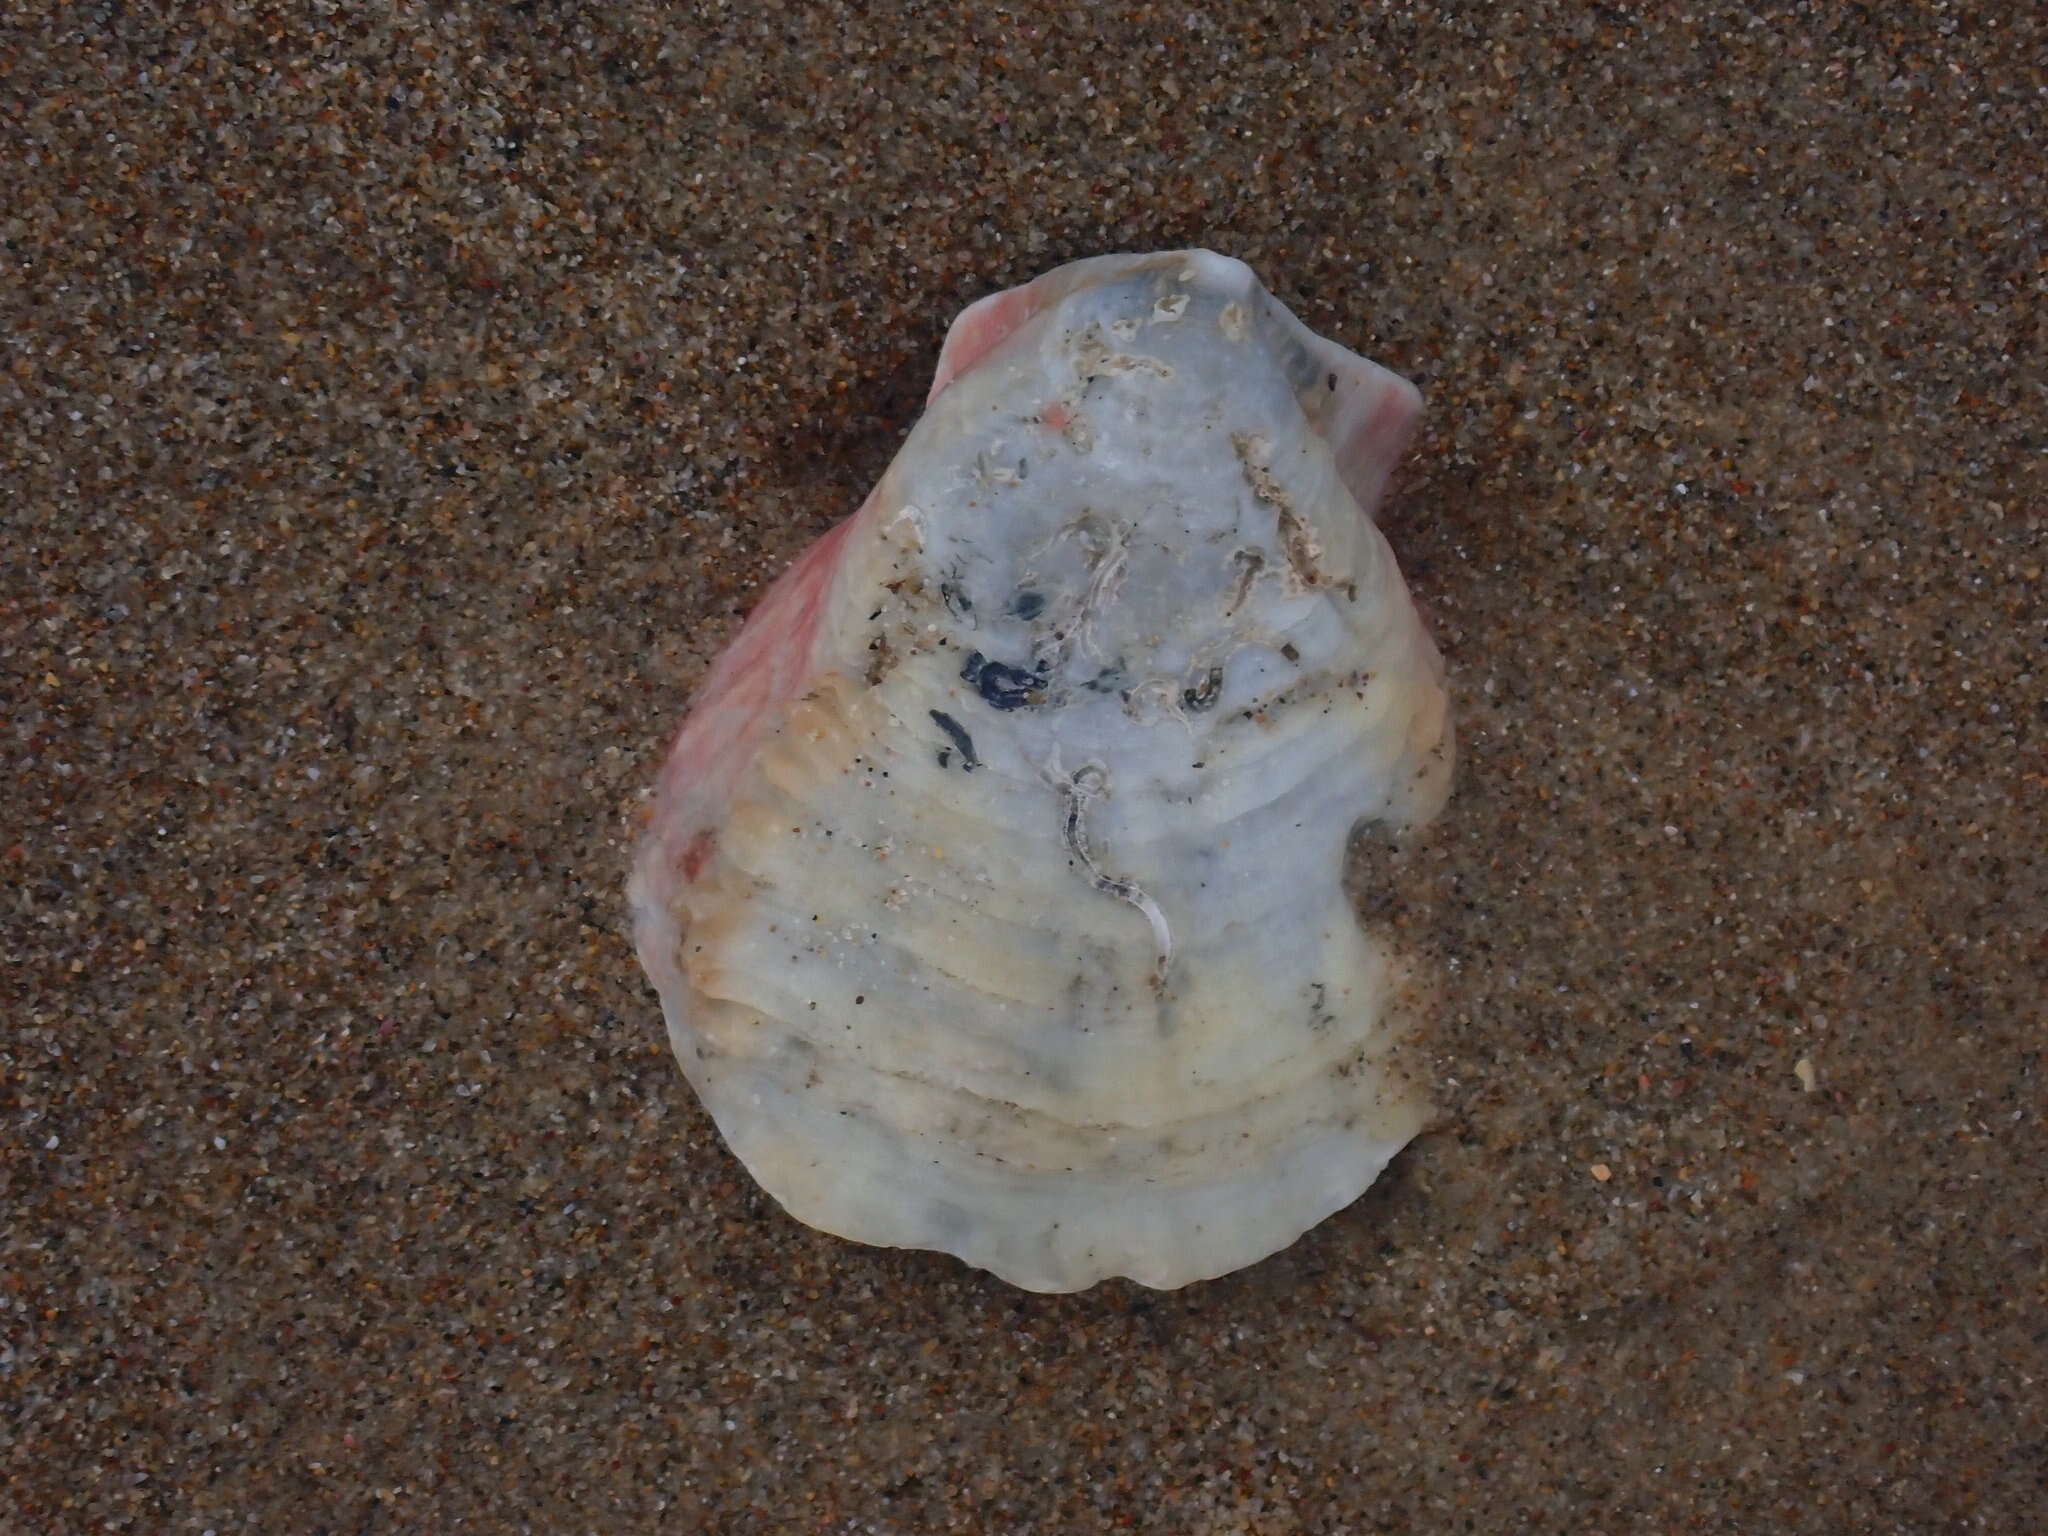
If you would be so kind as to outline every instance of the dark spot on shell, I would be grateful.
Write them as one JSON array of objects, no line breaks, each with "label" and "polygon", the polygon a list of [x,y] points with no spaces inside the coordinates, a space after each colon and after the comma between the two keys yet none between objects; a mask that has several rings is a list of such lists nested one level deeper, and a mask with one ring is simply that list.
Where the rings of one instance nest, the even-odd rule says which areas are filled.
[{"label": "dark spot on shell", "polygon": [[1319,980],[1309,984],[1306,990],[1309,1004],[1308,1017],[1308,1027],[1313,1032],[1322,1032],[1335,1022],[1335,1014],[1328,1004],[1327,985]]},{"label": "dark spot on shell", "polygon": [[1045,602],[1043,595],[1033,590],[1025,590],[1017,593],[1010,606],[1010,612],[1016,618],[1027,621],[1035,620],[1043,610]]},{"label": "dark spot on shell", "polygon": [[1223,667],[1211,666],[1193,685],[1183,690],[1181,698],[1184,707],[1191,712],[1205,711],[1215,704],[1220,693],[1223,680]]},{"label": "dark spot on shell", "polygon": [[942,768],[948,766],[950,751],[957,748],[961,756],[964,771],[971,772],[981,765],[968,732],[949,714],[936,710],[929,710],[930,717],[947,736],[953,745],[951,749],[941,749],[938,755],[939,764]]},{"label": "dark spot on shell", "polygon": [[993,708],[1004,711],[1043,704],[1048,677],[1044,671],[1031,671],[985,658],[979,651],[970,653],[960,673],[962,680],[975,688],[982,699]]}]

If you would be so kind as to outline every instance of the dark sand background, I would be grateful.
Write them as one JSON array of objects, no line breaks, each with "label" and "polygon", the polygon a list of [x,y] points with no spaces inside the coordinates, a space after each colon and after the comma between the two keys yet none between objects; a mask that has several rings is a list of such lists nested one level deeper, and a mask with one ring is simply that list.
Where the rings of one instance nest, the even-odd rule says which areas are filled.
[{"label": "dark sand background", "polygon": [[[1031,8],[559,5],[129,5],[11,8],[0,28],[0,485],[4,501],[5,1005],[0,1055],[0,1527],[10,1532],[1994,1531],[2048,1525],[2048,1296],[2044,1296],[2044,318],[2048,25],[2035,5]],[[863,1250],[797,1227],[752,1188],[684,1086],[622,930],[631,822],[690,689],[766,581],[860,497],[911,423],[944,324],[962,303],[1080,254],[1202,243],[1246,258],[1307,321],[1417,380],[1429,412],[1386,523],[1452,665],[1463,753],[1458,794],[1433,844],[1361,864],[1369,907],[1446,967],[1433,1053],[1446,1115],[1374,1191],[1277,1259],[1185,1292],[1028,1297],[939,1256]]]}]

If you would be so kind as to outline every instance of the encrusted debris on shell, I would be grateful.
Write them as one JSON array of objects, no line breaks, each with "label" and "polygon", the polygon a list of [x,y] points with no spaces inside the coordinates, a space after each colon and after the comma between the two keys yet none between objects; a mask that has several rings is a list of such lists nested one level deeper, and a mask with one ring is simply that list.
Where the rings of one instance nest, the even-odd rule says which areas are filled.
[{"label": "encrusted debris on shell", "polygon": [[1232,1271],[1272,1253],[1360,1194],[1423,1123],[1424,1102],[1393,1066],[1400,964],[1356,919],[1341,886],[1348,833],[1365,821],[1410,830],[1435,816],[1448,792],[1452,753],[1439,660],[1371,513],[1421,408],[1410,384],[1303,327],[1237,260],[1194,251],[1086,259],[969,307],[950,328],[925,413],[869,498],[779,579],[709,675],[670,753],[630,888],[637,940],[682,1066],[731,1147],[761,1184],[803,1222],[865,1243],[944,1250],[1030,1290],[1067,1292],[1118,1274],[1161,1289]]}]

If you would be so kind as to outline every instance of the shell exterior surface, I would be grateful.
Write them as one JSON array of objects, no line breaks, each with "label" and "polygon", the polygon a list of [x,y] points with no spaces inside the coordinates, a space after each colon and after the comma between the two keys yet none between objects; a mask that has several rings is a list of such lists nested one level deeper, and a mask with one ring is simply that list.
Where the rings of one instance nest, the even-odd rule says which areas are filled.
[{"label": "shell exterior surface", "polygon": [[1237,261],[1200,251],[1081,261],[970,307],[949,333],[926,413],[866,503],[787,571],[713,669],[671,752],[630,889],[640,955],[661,996],[677,1058],[731,1146],[763,1186],[804,1222],[866,1243],[943,1249],[1030,1290],[1072,1291],[1114,1274],[1167,1288],[1256,1262],[1357,1196],[1423,1123],[1423,1102],[1392,1068],[1398,965],[1358,924],[1340,886],[1348,832],[1363,820],[1407,830],[1432,818],[1447,795],[1452,755],[1439,662],[1371,512],[1420,409],[1409,384],[1303,327]]}]

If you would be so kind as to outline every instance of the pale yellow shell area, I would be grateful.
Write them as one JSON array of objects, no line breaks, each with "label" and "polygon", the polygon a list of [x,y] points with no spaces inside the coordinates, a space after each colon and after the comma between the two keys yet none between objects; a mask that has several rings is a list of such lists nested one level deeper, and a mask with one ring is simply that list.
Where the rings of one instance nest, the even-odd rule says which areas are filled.
[{"label": "pale yellow shell area", "polygon": [[942,392],[860,515],[762,607],[679,738],[633,886],[638,940],[686,1073],[751,1174],[802,1221],[867,1243],[944,1249],[1031,1290],[1073,1290],[1115,1274],[1165,1288],[1251,1264],[1356,1197],[1422,1124],[1422,1100],[1391,1067],[1404,968],[1358,924],[1340,888],[1347,834],[1361,819],[1416,826],[1442,805],[1451,764],[1440,665],[1357,490],[1375,498],[1414,411],[1407,385],[1303,329],[1234,262],[1202,252],[1084,262],[1044,278]]}]

